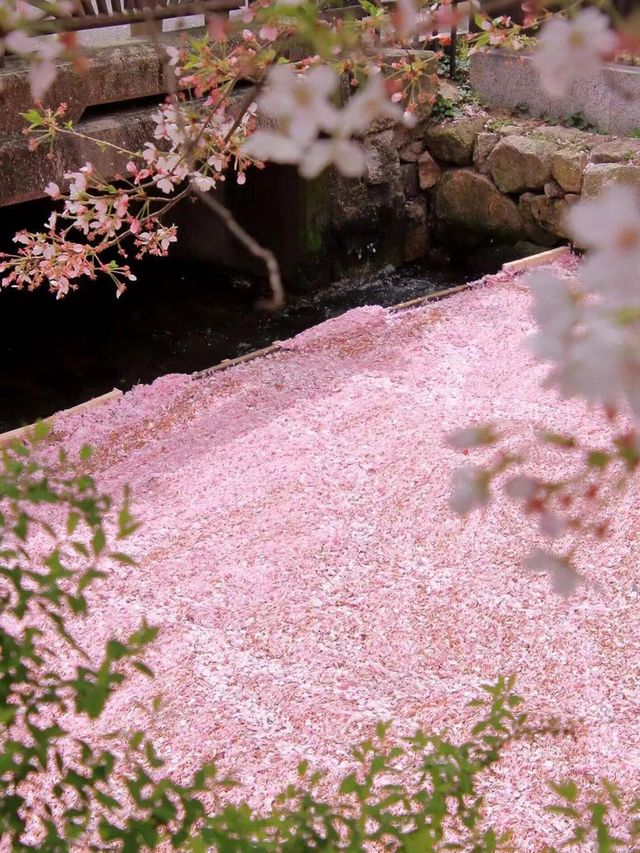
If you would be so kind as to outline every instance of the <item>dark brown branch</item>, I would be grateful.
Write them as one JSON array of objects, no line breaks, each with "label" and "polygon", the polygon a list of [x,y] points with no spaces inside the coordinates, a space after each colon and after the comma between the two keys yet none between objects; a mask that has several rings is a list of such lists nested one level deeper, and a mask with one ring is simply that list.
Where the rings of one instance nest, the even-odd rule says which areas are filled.
[{"label": "dark brown branch", "polygon": [[285,304],[284,292],[278,262],[272,251],[259,244],[237,221],[231,212],[212,195],[204,192],[192,185],[194,193],[210,210],[216,214],[236,238],[251,254],[264,262],[267,271],[272,294],[270,300],[264,300],[260,303],[261,307],[271,310],[277,310]]}]

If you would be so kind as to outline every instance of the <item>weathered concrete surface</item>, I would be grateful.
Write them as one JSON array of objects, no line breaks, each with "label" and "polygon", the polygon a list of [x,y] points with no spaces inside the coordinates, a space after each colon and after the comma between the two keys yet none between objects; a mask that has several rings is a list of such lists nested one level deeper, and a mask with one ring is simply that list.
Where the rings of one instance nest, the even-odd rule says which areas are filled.
[{"label": "weathered concrete surface", "polygon": [[[140,100],[157,98],[157,104],[168,91],[161,62],[153,45],[147,40],[140,38],[127,43],[86,51],[87,65],[80,74],[68,61],[58,61],[58,75],[45,100],[45,106],[56,108],[63,102],[67,104],[67,116],[81,132],[133,151],[138,150],[152,135],[153,126],[150,115],[158,108],[156,103],[140,105]],[[124,167],[127,158],[111,149],[101,150],[89,141],[59,136],[50,159],[45,149],[29,152],[27,140],[22,132],[27,123],[21,116],[31,105],[27,63],[15,57],[7,57],[5,66],[0,69],[0,94],[2,106],[0,113],[0,207],[41,197],[45,186],[51,180],[61,183],[64,172],[75,170],[89,159],[108,177],[112,177]],[[170,33],[163,36],[163,43],[176,44],[183,38],[181,33]],[[87,109],[100,107],[100,116],[88,114]]]},{"label": "weathered concrete surface", "polygon": [[[50,154],[48,146],[44,145],[33,151],[29,150],[27,139],[22,132],[0,136],[0,207],[44,197],[43,189],[51,180],[64,186],[63,173],[75,170],[88,161],[94,164],[97,170],[107,178],[115,178],[119,173],[123,173],[127,162],[130,158],[126,152],[141,150],[145,142],[153,138],[155,123],[152,116],[158,111],[159,100],[147,106],[134,106],[120,103],[113,112],[79,120],[75,126],[80,133],[125,150],[120,152],[113,147],[101,146],[88,139],[60,134]],[[232,96],[238,104],[246,97],[246,89],[240,89]]]},{"label": "weathered concrete surface", "polygon": [[559,118],[581,111],[587,121],[604,131],[618,133],[628,133],[640,127],[640,68],[617,65],[607,65],[587,80],[578,82],[571,86],[565,98],[551,98],[542,88],[530,56],[525,54],[489,49],[472,54],[470,65],[470,77],[473,88],[491,106],[514,108],[525,104],[533,116],[547,115]]},{"label": "weathered concrete surface", "polygon": [[[109,104],[117,104],[168,93],[161,61],[153,44],[146,39],[138,38],[128,43],[85,51],[86,65],[80,74],[69,61],[59,61],[57,77],[44,99],[44,106],[56,108],[63,102],[67,104],[67,116],[71,121],[77,122],[87,108]],[[21,114],[28,108],[32,100],[28,80],[28,65],[22,60],[9,55],[0,71],[0,88],[2,107],[0,114],[0,135],[21,132],[25,124]],[[163,35],[163,44],[178,44],[183,36],[177,33]]]},{"label": "weathered concrete surface", "polygon": [[[42,146],[34,151],[29,151],[23,134],[13,134],[0,139],[0,205],[9,205],[42,197],[44,188],[50,180],[63,185],[63,174],[90,160],[104,176],[111,178],[124,170],[128,157],[109,147],[99,147],[87,140],[69,136],[59,136],[49,158],[48,146]],[[151,117],[157,108],[149,108],[123,110],[116,116],[101,117],[78,122],[77,128],[81,132],[133,151],[138,150],[146,140],[152,136],[154,124]]]}]

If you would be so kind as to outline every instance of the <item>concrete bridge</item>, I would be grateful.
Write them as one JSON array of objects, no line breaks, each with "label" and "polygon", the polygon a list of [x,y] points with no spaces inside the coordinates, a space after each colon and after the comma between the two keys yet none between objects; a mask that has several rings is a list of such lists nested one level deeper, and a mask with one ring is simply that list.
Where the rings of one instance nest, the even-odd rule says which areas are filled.
[{"label": "concrete bridge", "polygon": [[[408,140],[392,126],[376,127],[363,143],[372,167],[362,181],[346,180],[330,171],[311,183],[300,180],[295,169],[271,164],[262,170],[255,170],[244,188],[230,180],[221,186],[221,198],[250,233],[276,253],[285,278],[333,277],[340,272],[333,269],[323,247],[343,243],[342,256],[359,263],[368,252],[374,265],[423,257],[427,246],[424,201],[415,200],[416,176],[406,176],[407,169],[417,170],[415,163],[401,166],[397,149]],[[155,125],[152,116],[168,88],[162,63],[153,44],[134,26],[122,24],[119,17],[117,27],[82,31],[83,18],[75,24],[81,31],[89,66],[79,75],[69,62],[60,61],[56,80],[47,95],[46,104],[55,108],[62,102],[68,103],[68,115],[79,132],[129,150],[139,150],[152,136]],[[60,136],[50,155],[47,145],[30,152],[21,115],[31,104],[27,63],[9,55],[0,69],[0,202],[8,232],[26,226],[17,206],[15,220],[7,208],[44,197],[43,188],[51,181],[63,184],[63,174],[91,161],[106,178],[123,172],[128,158],[114,149],[74,136]],[[173,255],[225,265],[246,272],[263,273],[262,262],[251,259],[212,212],[193,199],[185,199],[171,212],[171,221],[177,223],[182,234]],[[167,44],[179,44],[183,32],[165,31],[160,38]],[[219,8],[237,6],[239,0],[205,0]],[[437,57],[430,53],[431,73],[436,74]],[[243,100],[247,92],[240,89],[235,96]],[[202,19],[190,19],[188,23],[202,24]],[[82,0],[101,4],[108,0]],[[189,30],[198,35],[198,27]]]},{"label": "concrete bridge", "polygon": [[[67,105],[67,115],[79,133],[131,151],[139,150],[153,135],[155,124],[152,117],[169,89],[162,64],[155,47],[148,37],[147,25],[131,7],[131,0],[110,0],[112,7],[106,7],[107,0],[83,0],[84,4],[96,3],[95,15],[78,16],[71,21],[48,21],[49,29],[77,29],[87,65],[79,74],[69,61],[59,61],[57,77],[45,99],[45,105],[54,108],[64,101]],[[0,70],[0,204],[4,231],[24,227],[32,218],[17,205],[46,197],[43,189],[51,180],[62,185],[64,172],[76,170],[89,160],[107,178],[123,173],[128,157],[108,145],[101,147],[83,137],[59,135],[51,151],[47,144],[29,151],[29,140],[23,133],[26,123],[22,115],[31,105],[28,62],[14,56],[6,56]],[[189,238],[182,240],[177,253],[184,252],[188,257],[223,263],[235,268],[247,270],[247,258],[217,219],[207,210],[189,200],[180,204],[172,213],[172,221],[177,221]],[[187,31],[196,36],[204,33],[204,14],[176,17],[176,2],[170,5],[161,0],[160,15],[171,13],[175,18],[156,23],[163,44],[178,45]],[[291,170],[269,169],[255,175],[258,185],[266,182],[268,197],[283,196],[282,213],[292,215],[290,204],[296,196],[297,177]],[[228,199],[225,191],[224,202],[243,209],[246,227],[255,227],[260,211],[259,205],[245,203],[243,199]],[[204,5],[227,10],[238,7],[238,0],[183,0],[182,9],[200,9]],[[281,245],[281,255],[285,265],[297,254],[290,245]],[[130,4],[126,12],[118,12],[115,3]],[[240,100],[247,95],[239,86],[234,97]],[[116,9],[108,15],[99,13],[103,8]],[[276,242],[281,242],[277,226],[274,231]],[[282,181],[289,189],[283,193]]]},{"label": "concrete bridge", "polygon": [[[55,108],[64,101],[68,106],[67,115],[80,132],[132,150],[138,150],[151,136],[152,124],[151,116],[168,90],[161,61],[154,46],[141,32],[138,25],[120,25],[82,32],[80,38],[88,66],[79,74],[70,61],[58,61],[58,76],[46,96],[45,105]],[[61,182],[63,173],[77,168],[89,159],[105,174],[109,178],[123,169],[127,161],[113,149],[99,149],[89,141],[68,137],[59,137],[50,156],[46,146],[30,152],[23,131],[26,124],[22,115],[31,104],[27,62],[17,57],[7,56],[0,71],[0,207],[42,197],[44,186],[51,180]],[[175,30],[161,34],[163,43],[179,44],[183,33]],[[216,0],[216,5],[237,6],[239,0]],[[190,27],[189,31],[197,34],[199,29]]]}]

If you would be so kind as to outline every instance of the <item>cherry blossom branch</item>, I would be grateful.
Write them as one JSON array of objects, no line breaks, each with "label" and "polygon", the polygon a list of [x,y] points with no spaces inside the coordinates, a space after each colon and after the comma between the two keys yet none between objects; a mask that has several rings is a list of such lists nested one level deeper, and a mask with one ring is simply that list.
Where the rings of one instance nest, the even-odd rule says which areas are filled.
[{"label": "cherry blossom branch", "polygon": [[259,303],[261,307],[270,310],[276,310],[282,307],[285,301],[284,292],[279,265],[273,252],[260,244],[241,226],[230,211],[209,193],[202,192],[194,185],[193,190],[196,196],[214,213],[220,218],[227,228],[250,253],[264,262],[266,268],[271,289],[271,299],[263,300]]}]

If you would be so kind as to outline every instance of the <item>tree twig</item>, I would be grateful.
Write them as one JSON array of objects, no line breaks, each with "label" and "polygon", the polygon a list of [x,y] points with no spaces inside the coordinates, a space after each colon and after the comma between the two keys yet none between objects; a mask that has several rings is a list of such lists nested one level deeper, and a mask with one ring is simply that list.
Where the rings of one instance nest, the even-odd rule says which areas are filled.
[{"label": "tree twig", "polygon": [[[190,185],[192,191],[225,225],[230,232],[253,256],[262,260],[265,265],[271,290],[271,297],[258,303],[259,307],[269,310],[277,310],[285,304],[284,291],[279,265],[273,252],[256,241],[240,224],[233,215],[231,211],[210,194],[199,189],[191,178]],[[147,20],[149,35],[155,46],[165,70],[170,98],[176,106],[176,118],[184,134],[180,103],[178,96],[179,80],[160,39],[154,20],[149,16]],[[255,90],[251,90],[251,98],[246,98],[240,116],[244,115],[255,94]],[[191,151],[187,147],[184,152],[192,171],[195,167]],[[258,83],[262,84],[266,73]],[[236,127],[240,124],[236,118]],[[226,138],[232,134],[233,128]]]},{"label": "tree twig", "polygon": [[260,244],[240,225],[231,212],[212,195],[199,190],[196,186],[192,185],[193,192],[211,211],[217,215],[227,228],[250,253],[264,262],[266,268],[271,289],[271,297],[267,300],[261,300],[260,307],[272,310],[277,310],[285,304],[284,292],[279,265],[273,252]]}]

